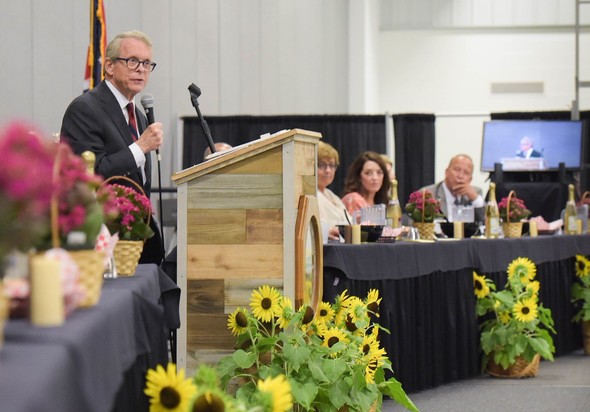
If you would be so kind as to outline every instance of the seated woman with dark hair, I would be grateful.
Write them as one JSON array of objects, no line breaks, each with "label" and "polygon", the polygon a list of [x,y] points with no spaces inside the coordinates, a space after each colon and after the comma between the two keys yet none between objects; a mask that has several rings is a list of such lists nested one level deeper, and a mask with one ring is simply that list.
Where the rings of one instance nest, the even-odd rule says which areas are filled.
[{"label": "seated woman with dark hair", "polygon": [[351,216],[364,207],[382,204],[387,205],[389,200],[390,183],[386,164],[380,154],[370,151],[366,151],[359,156],[349,167],[347,176],[345,180],[345,195],[342,200]]}]

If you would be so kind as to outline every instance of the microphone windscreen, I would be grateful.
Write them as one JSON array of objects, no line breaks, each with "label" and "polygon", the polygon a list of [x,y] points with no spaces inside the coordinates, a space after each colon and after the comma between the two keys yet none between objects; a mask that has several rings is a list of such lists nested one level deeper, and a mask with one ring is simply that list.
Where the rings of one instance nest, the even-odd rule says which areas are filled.
[{"label": "microphone windscreen", "polygon": [[190,93],[197,95],[195,96],[198,97],[201,95],[201,91],[200,88],[193,83],[192,82],[190,86],[189,84],[188,91],[189,89]]},{"label": "microphone windscreen", "polygon": [[146,94],[141,97],[141,103],[145,110],[146,109],[152,109],[154,105],[154,99],[152,95],[150,94]]}]

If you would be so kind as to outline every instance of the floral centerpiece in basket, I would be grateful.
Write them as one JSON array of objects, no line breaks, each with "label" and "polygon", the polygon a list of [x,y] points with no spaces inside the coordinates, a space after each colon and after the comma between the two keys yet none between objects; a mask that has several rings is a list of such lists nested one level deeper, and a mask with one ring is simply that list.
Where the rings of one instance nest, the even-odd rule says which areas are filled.
[{"label": "floral centerpiece in basket", "polygon": [[582,255],[576,255],[575,260],[575,271],[578,281],[573,284],[571,290],[572,298],[572,302],[575,303],[578,310],[571,321],[577,322],[581,322],[584,344],[584,351],[586,355],[590,355],[590,260],[586,257]]},{"label": "floral centerpiece in basket", "polygon": [[440,203],[429,190],[424,189],[411,193],[408,202],[405,206],[405,211],[412,220],[414,226],[418,229],[421,239],[434,239],[434,219],[445,216],[441,213]]},{"label": "floral centerpiece in basket", "polygon": [[473,272],[474,292],[477,297],[476,314],[485,318],[481,326],[480,342],[484,353],[483,366],[487,366],[488,373],[493,376],[518,377],[535,376],[538,367],[539,357],[552,361],[555,349],[550,332],[555,333],[550,309],[543,307],[538,298],[540,283],[534,279],[536,275],[536,267],[533,262],[526,258],[519,257],[510,263],[507,270],[508,278],[504,290],[499,291],[491,279]]},{"label": "floral centerpiece in basket", "polygon": [[[155,235],[149,224],[152,210],[150,201],[137,184],[130,179],[120,176],[116,176],[105,181],[99,192],[110,191],[114,192],[117,213],[115,218],[108,222],[107,226],[111,234],[118,234],[118,241],[114,253],[117,273],[123,275],[133,275],[142,252],[144,241]],[[137,189],[117,183],[110,183],[114,180],[120,180],[136,185]]]},{"label": "floral centerpiece in basket", "polygon": [[[336,298],[333,304],[322,302],[315,314],[310,306],[303,306],[297,310],[293,308],[291,301],[274,288],[265,285],[253,291],[250,300],[250,309],[238,308],[229,316],[228,327],[237,338],[237,349],[233,354],[222,359],[214,369],[200,367],[195,377],[196,396],[194,387],[187,405],[190,410],[215,410],[272,412],[292,411],[380,411],[383,394],[390,396],[407,409],[413,411],[417,409],[394,377],[386,379],[385,370],[391,371],[391,366],[384,349],[380,347],[378,336],[382,329],[372,320],[378,317],[379,296],[377,290],[371,290],[364,300],[344,292]],[[169,396],[163,383],[155,387],[154,371],[149,374],[147,392],[154,408],[180,398],[180,386],[175,396]],[[166,371],[160,367],[160,383]],[[169,403],[168,409],[173,409],[173,405]]]},{"label": "floral centerpiece in basket", "polygon": [[522,232],[522,221],[531,215],[531,211],[526,208],[524,201],[516,197],[514,191],[510,191],[508,196],[501,199],[501,200],[498,204],[499,213],[502,220],[502,225],[505,237],[514,238],[520,237]]}]

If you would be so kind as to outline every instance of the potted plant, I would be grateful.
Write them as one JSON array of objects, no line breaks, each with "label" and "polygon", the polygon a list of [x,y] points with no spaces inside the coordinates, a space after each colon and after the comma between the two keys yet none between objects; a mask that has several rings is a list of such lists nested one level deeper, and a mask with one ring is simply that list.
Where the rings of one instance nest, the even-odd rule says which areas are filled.
[{"label": "potted plant", "polygon": [[584,351],[586,355],[590,355],[590,261],[587,257],[578,254],[575,258],[575,271],[578,281],[573,284],[571,289],[572,297],[572,302],[576,303],[578,308],[579,308],[572,320],[575,322],[581,322],[584,342]]},{"label": "potted plant", "polygon": [[[144,241],[155,235],[149,224],[152,210],[150,201],[141,188],[133,180],[120,176],[116,176],[106,180],[99,192],[112,191],[115,197],[115,208],[117,212],[116,217],[107,222],[107,226],[111,234],[118,234],[119,239],[114,250],[115,265],[118,274],[125,276],[133,275],[142,252]],[[120,181],[132,184],[135,188],[118,183],[111,183],[114,181]]]},{"label": "potted plant", "polygon": [[505,237],[512,238],[520,237],[522,232],[522,220],[525,219],[531,215],[531,211],[526,208],[524,201],[516,197],[515,191],[510,191],[508,196],[501,199],[501,200],[498,204],[499,213],[502,220],[503,229]]},{"label": "potted plant", "polygon": [[519,257],[510,263],[507,270],[508,278],[504,290],[498,291],[492,280],[473,272],[474,292],[477,297],[476,314],[485,318],[480,326],[481,330],[480,342],[484,355],[482,364],[491,376],[508,377],[527,377],[536,375],[540,357],[552,361],[555,350],[550,332],[555,333],[550,309],[543,307],[538,298],[540,283],[534,279],[536,275],[536,268],[533,262],[526,258]]},{"label": "potted plant", "polygon": [[405,206],[405,211],[412,220],[414,226],[418,229],[421,239],[434,239],[434,220],[439,217],[443,217],[440,207],[440,203],[429,190],[424,189],[411,193],[408,202]]},{"label": "potted plant", "polygon": [[228,326],[232,333],[237,336],[237,350],[231,355],[221,360],[218,366],[223,387],[227,389],[232,381],[239,385],[236,395],[236,399],[249,399],[256,388],[257,382],[284,374],[291,388],[294,411],[366,411],[380,409],[383,394],[388,395],[409,410],[417,410],[395,378],[385,379],[385,370],[391,371],[391,365],[384,350],[380,347],[378,336],[383,330],[374,321],[380,300],[377,290],[371,290],[364,300],[344,292],[336,298],[333,304],[322,302],[316,313],[307,305],[295,310],[290,300],[267,284],[252,292],[249,309],[238,308],[229,317]]}]

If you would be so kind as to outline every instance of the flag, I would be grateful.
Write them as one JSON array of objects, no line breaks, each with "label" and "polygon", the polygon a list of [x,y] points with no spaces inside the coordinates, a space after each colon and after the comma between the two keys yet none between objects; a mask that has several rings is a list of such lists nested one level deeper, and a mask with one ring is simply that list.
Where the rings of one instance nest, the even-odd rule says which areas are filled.
[{"label": "flag", "polygon": [[104,10],[104,5],[103,0],[90,0],[90,40],[87,53],[84,87],[84,91],[90,90],[100,83],[104,79],[103,70],[103,65],[106,55],[106,16]]}]

